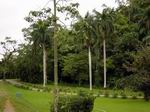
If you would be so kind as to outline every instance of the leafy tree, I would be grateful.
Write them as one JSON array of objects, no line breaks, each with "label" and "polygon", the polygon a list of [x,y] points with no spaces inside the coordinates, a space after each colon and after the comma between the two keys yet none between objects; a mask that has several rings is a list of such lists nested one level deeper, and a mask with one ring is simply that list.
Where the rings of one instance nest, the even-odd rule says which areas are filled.
[{"label": "leafy tree", "polygon": [[64,58],[63,67],[64,65],[63,71],[63,75],[66,81],[68,82],[72,82],[77,83],[77,81],[80,87],[82,83],[83,84],[84,84],[88,82],[88,78],[87,74],[88,74],[87,70],[88,68],[88,64],[87,60],[88,58],[85,54],[85,52],[78,54],[71,54],[65,57]]},{"label": "leafy tree", "polygon": [[142,49],[144,50],[138,51],[138,52],[134,57],[134,61],[132,65],[129,66],[128,64],[128,69],[133,72],[133,75],[131,75],[127,77],[125,77],[123,81],[122,79],[121,81],[125,88],[126,87],[130,87],[134,89],[134,90],[138,90],[143,92],[144,94],[145,101],[146,100],[148,101],[150,97],[150,82],[149,84],[150,80],[150,76],[149,71],[150,71],[149,66],[150,65],[149,60],[150,60],[149,56],[150,52],[150,48],[148,47],[146,48]]},{"label": "leafy tree", "polygon": [[16,41],[11,39],[11,37],[7,37],[6,36],[5,41],[1,42],[0,44],[2,47],[3,53],[1,54],[3,57],[1,63],[2,67],[1,65],[1,69],[3,74],[3,80],[7,79],[6,78],[6,74],[14,72],[12,70],[11,64],[13,67],[14,63],[13,65],[13,60],[15,56],[14,56],[17,51],[17,47],[16,44],[17,42]]},{"label": "leafy tree", "polygon": [[37,48],[35,49],[39,52],[35,52],[34,48],[33,50],[33,45],[27,44],[20,44],[19,46],[18,53],[17,57],[15,61],[17,68],[16,66],[16,71],[19,76],[20,80],[26,82],[35,83],[39,83],[43,82],[42,77],[42,68],[43,70],[42,63],[42,50],[41,48]]}]

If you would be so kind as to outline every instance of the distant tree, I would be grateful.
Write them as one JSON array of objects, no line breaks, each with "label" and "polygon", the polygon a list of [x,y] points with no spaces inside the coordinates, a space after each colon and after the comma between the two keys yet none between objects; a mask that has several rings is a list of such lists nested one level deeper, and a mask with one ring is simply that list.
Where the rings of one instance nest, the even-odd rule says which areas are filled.
[{"label": "distant tree", "polygon": [[18,43],[16,41],[11,39],[11,37],[7,37],[6,36],[5,41],[1,42],[0,45],[1,47],[2,45],[2,52],[4,52],[0,54],[3,56],[2,60],[2,64],[1,69],[3,73],[3,80],[7,79],[6,78],[6,73],[10,72],[11,71],[9,66],[12,60],[14,55],[17,51],[17,47],[16,43]]},{"label": "distant tree", "polygon": [[88,68],[88,60],[87,62],[88,58],[86,54],[85,56],[85,52],[82,52],[78,54],[71,54],[67,56],[64,57],[63,64],[63,76],[67,82],[78,83],[79,87],[80,86],[83,84],[87,84],[88,82],[88,74],[87,76],[88,72],[87,70]]}]

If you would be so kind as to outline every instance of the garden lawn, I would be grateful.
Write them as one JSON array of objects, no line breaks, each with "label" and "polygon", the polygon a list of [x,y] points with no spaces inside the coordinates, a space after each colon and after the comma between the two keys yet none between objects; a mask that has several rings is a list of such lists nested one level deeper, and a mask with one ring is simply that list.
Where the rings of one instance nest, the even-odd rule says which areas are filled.
[{"label": "garden lawn", "polygon": [[[13,86],[7,83],[0,82],[0,92],[3,88],[7,94],[7,97],[9,97],[13,105],[16,110],[16,112],[49,112],[50,108],[50,103],[52,100],[52,95],[51,93],[43,92],[38,92],[34,91],[26,90],[19,88]],[[124,99],[106,98],[98,98],[95,100],[94,111],[92,112],[150,112],[150,102],[146,102],[142,99]],[[1,106],[1,101],[4,101],[0,99],[0,108]],[[16,95],[17,93],[17,97]]]},{"label": "garden lawn", "polygon": [[122,99],[106,98],[98,98],[95,100],[94,111],[95,112],[150,112],[150,102],[147,102],[142,99]]},{"label": "garden lawn", "polygon": [[50,93],[42,92],[38,92],[34,91],[26,90],[19,88],[13,86],[7,83],[0,82],[0,91],[2,87],[5,91],[6,91],[7,95],[6,97],[10,97],[9,98],[11,101],[16,111],[17,112],[49,112],[50,108],[50,102],[52,101],[52,97]]}]

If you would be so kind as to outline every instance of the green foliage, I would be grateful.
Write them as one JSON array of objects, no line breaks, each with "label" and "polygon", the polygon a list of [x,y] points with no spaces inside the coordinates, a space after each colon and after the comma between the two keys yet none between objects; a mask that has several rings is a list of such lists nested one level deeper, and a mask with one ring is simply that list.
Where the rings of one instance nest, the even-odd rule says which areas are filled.
[{"label": "green foliage", "polygon": [[1,42],[0,43],[1,49],[3,52],[2,51],[1,55],[3,58],[1,59],[0,66],[0,74],[3,76],[1,76],[5,81],[5,78],[12,78],[10,77],[15,78],[18,76],[15,74],[16,69],[15,71],[16,67],[15,58],[16,57],[15,54],[17,51],[17,47],[16,43],[17,44],[16,40],[12,40],[11,37],[5,37],[5,40]]},{"label": "green foliage", "polygon": [[[58,108],[58,112],[81,112],[79,111],[84,112],[92,112],[95,98],[93,96],[85,95],[79,95],[75,96],[63,96],[59,97]],[[54,107],[53,109],[54,104],[52,104],[51,107],[51,112],[54,112]]]},{"label": "green foliage", "polygon": [[114,92],[112,95],[112,98],[117,98],[118,96],[118,94]]},{"label": "green foliage", "polygon": [[[78,85],[84,84],[84,85],[89,83],[88,66],[88,52],[87,47],[91,46],[92,60],[92,71],[93,85],[97,86],[101,86],[103,83],[103,41],[104,37],[106,39],[107,69],[107,82],[110,88],[115,86],[116,84],[118,88],[126,88],[127,86],[135,90],[140,84],[144,82],[149,81],[149,72],[150,58],[149,60],[150,51],[149,47],[150,25],[149,18],[150,20],[149,0],[130,0],[126,3],[120,2],[119,7],[112,9],[106,6],[102,12],[98,11],[94,11],[91,13],[87,12],[85,16],[81,17],[77,9],[79,5],[78,3],[75,3],[57,8],[58,11],[66,14],[66,19],[74,19],[77,21],[72,21],[71,27],[64,27],[60,24],[58,24],[57,34],[58,42],[58,54],[59,82],[71,83],[80,84]],[[39,11],[31,11],[29,15],[24,19],[31,24],[28,28],[23,29],[24,34],[25,38],[25,43],[19,46],[18,52],[10,57],[12,58],[6,59],[9,61],[4,61],[8,55],[7,53],[0,63],[0,77],[2,78],[4,71],[8,73],[5,74],[11,78],[18,76],[22,80],[27,82],[38,83],[42,82],[42,51],[41,47],[45,43],[48,56],[47,55],[48,71],[48,80],[53,81],[54,68],[53,64],[54,60],[53,59],[54,51],[52,42],[53,38],[53,29],[52,25],[54,19],[50,8],[46,8]],[[4,45],[3,41],[0,45]],[[11,43],[11,40],[8,42]]]},{"label": "green foliage", "polygon": [[150,81],[146,81],[146,82],[141,83],[138,88],[138,89],[144,93],[144,98],[147,102],[148,101],[150,100]]},{"label": "green foliage", "polygon": [[70,77],[70,80],[75,81],[76,81],[80,84],[82,84],[82,82],[88,81],[88,71],[87,73],[88,65],[88,61],[87,61],[88,59],[86,54],[82,53],[79,54],[69,55],[65,57],[64,56],[63,69],[63,77],[68,77],[68,80]]},{"label": "green foliage", "polygon": [[42,66],[42,57],[41,52],[42,52],[40,49],[38,53],[35,53],[32,49],[33,46],[29,45],[26,46],[22,46],[19,51],[19,56],[18,54],[16,62],[17,66],[17,74],[19,74],[19,78],[23,81],[27,82],[38,83],[42,82],[42,68],[39,66]]},{"label": "green foliage", "polygon": [[126,95],[122,90],[121,94],[120,94],[122,99],[126,99],[128,97]]},{"label": "green foliage", "polygon": [[137,97],[138,96],[134,95],[133,94],[132,99],[137,99]]},{"label": "green foliage", "polygon": [[[66,13],[67,16],[68,14],[71,18],[75,18],[80,16],[79,11],[76,9],[79,7],[79,3],[71,3],[68,5],[63,6],[59,6],[58,5],[57,10],[62,13]],[[64,19],[69,19],[69,17],[67,17]]]}]

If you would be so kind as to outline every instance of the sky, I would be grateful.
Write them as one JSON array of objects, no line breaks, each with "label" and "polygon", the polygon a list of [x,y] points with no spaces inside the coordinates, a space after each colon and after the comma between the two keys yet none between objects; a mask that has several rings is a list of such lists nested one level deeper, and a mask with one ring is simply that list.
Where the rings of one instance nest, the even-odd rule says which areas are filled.
[{"label": "sky", "polygon": [[[23,28],[28,27],[29,24],[24,20],[24,17],[28,16],[29,11],[34,10],[38,10],[42,9],[45,5],[52,7],[53,0],[51,0],[48,2],[49,0],[0,0],[0,42],[4,40],[5,37],[11,37],[16,40],[20,43],[22,43],[24,39],[23,40],[23,35],[22,30]],[[105,4],[108,6],[112,7],[116,7],[117,5],[115,2],[115,0],[72,0],[72,2],[77,2],[80,4],[79,8],[79,12],[84,16],[87,11],[91,12],[94,9],[98,10],[102,10],[102,5]],[[1,52],[1,47],[0,50]]]}]

